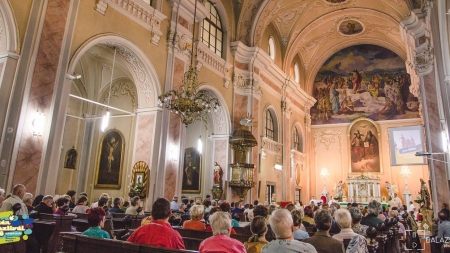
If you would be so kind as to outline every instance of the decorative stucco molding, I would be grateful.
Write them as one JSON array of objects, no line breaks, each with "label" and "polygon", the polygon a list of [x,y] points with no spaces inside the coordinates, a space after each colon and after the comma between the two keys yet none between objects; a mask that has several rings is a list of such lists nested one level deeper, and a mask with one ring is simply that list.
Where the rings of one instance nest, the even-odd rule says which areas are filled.
[{"label": "decorative stucco molding", "polygon": [[277,155],[281,155],[282,145],[282,144],[268,138],[264,137],[261,138],[262,147],[267,153]]},{"label": "decorative stucco molding", "polygon": [[160,27],[161,23],[166,17],[164,14],[147,4],[143,1],[139,0],[99,0],[96,4],[94,9],[100,13],[104,15],[106,14],[106,9],[110,6],[129,18],[136,22],[151,32],[152,36],[151,41],[154,45],[158,45],[160,39],[162,34]]},{"label": "decorative stucco molding", "polygon": [[318,147],[316,146],[321,143],[325,145],[326,149],[329,150],[329,146],[333,143],[339,142],[340,147],[339,148],[339,149],[342,154],[342,148],[343,142],[342,138],[344,133],[337,131],[330,130],[326,130],[322,132],[316,132],[314,135],[314,147]]},{"label": "decorative stucco molding", "polygon": [[133,52],[124,46],[113,42],[109,42],[105,43],[101,43],[101,44],[110,48],[116,48],[118,54],[122,56],[125,61],[131,65],[130,69],[134,72],[133,75],[135,79],[136,84],[139,85],[141,91],[146,98],[146,102],[149,103],[152,99],[152,86],[150,77],[145,73],[147,73],[143,64]]},{"label": "decorative stucco molding", "polygon": [[[122,96],[129,96],[131,97],[132,105],[135,106],[137,105],[136,100],[137,100],[136,95],[136,91],[134,85],[126,82],[119,82],[121,83],[116,83],[112,85],[110,93],[111,93],[111,96],[119,98]],[[108,100],[109,93],[107,92],[106,92],[103,99],[104,103]]]},{"label": "decorative stucco molding", "polygon": [[433,67],[434,63],[434,50],[432,46],[429,38],[427,38],[427,42],[417,48],[416,52],[415,50],[414,63],[415,70],[418,76],[424,73],[429,73]]},{"label": "decorative stucco molding", "polygon": [[224,88],[228,88],[231,81],[230,72],[233,64],[228,63],[222,58],[210,50],[205,44],[200,42],[197,46],[197,61],[203,66],[207,67],[214,72],[224,78]]}]

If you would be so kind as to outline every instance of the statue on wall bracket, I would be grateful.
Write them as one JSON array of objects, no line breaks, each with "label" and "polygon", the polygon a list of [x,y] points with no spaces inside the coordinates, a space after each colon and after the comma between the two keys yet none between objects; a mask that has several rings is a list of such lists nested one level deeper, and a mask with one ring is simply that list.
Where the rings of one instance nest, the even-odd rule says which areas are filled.
[{"label": "statue on wall bracket", "polygon": [[222,184],[223,174],[223,170],[220,165],[216,162],[215,161],[214,167],[214,171],[213,169],[214,174],[213,179],[214,182],[213,187],[211,190],[213,197],[213,199],[218,200],[220,199],[223,193]]}]

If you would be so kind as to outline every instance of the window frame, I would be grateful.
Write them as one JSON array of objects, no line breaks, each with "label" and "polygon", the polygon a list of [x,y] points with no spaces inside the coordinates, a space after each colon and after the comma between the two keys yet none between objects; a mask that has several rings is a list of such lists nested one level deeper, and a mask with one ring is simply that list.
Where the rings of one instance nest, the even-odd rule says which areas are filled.
[{"label": "window frame", "polygon": [[275,41],[273,37],[271,35],[268,40],[268,51],[269,57],[273,60],[275,60],[275,52],[276,54],[275,45]]},{"label": "window frame", "polygon": [[265,137],[274,141],[275,141],[275,126],[274,128],[275,123],[273,119],[273,117],[272,113],[268,108],[266,111],[265,119],[266,117],[265,124]]},{"label": "window frame", "polygon": [[294,66],[294,79],[299,85],[300,81],[300,71],[298,63],[295,63]]},{"label": "window frame", "polygon": [[[220,57],[222,57],[223,53],[224,39],[224,32],[222,24],[222,20],[216,7],[210,1],[206,1],[205,6],[208,9],[208,4],[210,5],[209,10],[209,15],[203,19],[202,23],[201,40],[211,51]],[[213,15],[219,25],[216,24],[211,18]],[[215,39],[214,40],[214,45],[211,44],[211,38]],[[208,34],[208,39],[204,38],[204,34]],[[218,37],[218,32],[222,33],[219,39]],[[214,30],[214,34],[212,37],[211,31]],[[210,11],[214,10],[215,15]],[[218,43],[220,43],[220,47],[217,47]],[[206,25],[208,26],[206,29]]]}]

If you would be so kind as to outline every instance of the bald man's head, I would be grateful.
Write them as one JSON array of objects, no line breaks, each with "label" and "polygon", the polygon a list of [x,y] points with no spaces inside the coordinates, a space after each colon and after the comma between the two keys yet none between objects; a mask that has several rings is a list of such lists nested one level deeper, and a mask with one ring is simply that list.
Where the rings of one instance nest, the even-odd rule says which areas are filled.
[{"label": "bald man's head", "polygon": [[22,199],[26,192],[26,190],[25,186],[21,184],[18,184],[14,186],[12,190],[12,194],[19,197],[21,199]]}]

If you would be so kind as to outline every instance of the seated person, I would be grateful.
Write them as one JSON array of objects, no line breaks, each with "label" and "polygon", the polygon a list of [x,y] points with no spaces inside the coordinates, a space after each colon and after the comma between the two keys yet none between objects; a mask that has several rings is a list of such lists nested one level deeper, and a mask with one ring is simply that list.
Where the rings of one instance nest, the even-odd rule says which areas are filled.
[{"label": "seated person", "polygon": [[109,200],[108,198],[104,197],[102,197],[102,199],[101,197],[97,203],[97,207],[99,207],[103,208],[103,209],[107,215],[108,213],[109,215],[109,209],[107,204]]},{"label": "seated person", "polygon": [[87,213],[87,210],[90,208],[87,205],[88,200],[87,197],[83,196],[80,196],[75,207],[72,211],[74,213]]},{"label": "seated person", "polygon": [[134,233],[128,238],[128,242],[158,246],[175,249],[185,249],[184,243],[182,237],[177,231],[173,229],[168,221],[172,215],[172,211],[170,209],[170,203],[167,199],[163,198],[159,198],[152,204],[152,215],[153,219],[148,225],[142,226],[136,229]]},{"label": "seated person", "polygon": [[375,200],[372,201],[368,203],[367,210],[368,214],[364,217],[362,218],[361,223],[361,224],[374,227],[377,227],[378,224],[383,222],[382,220],[378,218],[379,213],[383,211],[382,210],[381,203]]},{"label": "seated person", "polygon": [[435,243],[431,243],[431,253],[439,253],[443,243],[448,241],[450,237],[450,221],[448,221],[448,217],[446,213],[441,211],[438,215],[439,220],[440,224],[438,226],[438,232],[436,237],[434,238],[430,238],[430,242],[434,242]]},{"label": "seated person", "polygon": [[293,220],[294,225],[293,230],[294,228],[293,235],[294,239],[302,240],[308,238],[309,238],[309,234],[306,231],[302,230],[301,231],[302,219],[302,215],[301,211],[295,209],[291,211],[291,213]]},{"label": "seated person", "polygon": [[366,236],[366,231],[369,226],[365,225],[361,225],[360,223],[363,216],[361,212],[358,207],[352,207],[348,209],[351,215],[352,221],[352,230],[356,233],[363,236]]},{"label": "seated person", "polygon": [[[267,230],[268,230],[266,234],[266,240],[270,241],[271,240],[275,238],[275,235],[272,230],[270,224],[268,224],[268,208],[262,205],[258,205],[254,207],[252,214],[254,217],[259,216],[261,216],[265,218],[266,220]],[[249,224],[244,227],[244,234],[247,235],[252,235],[250,224]]]},{"label": "seated person", "polygon": [[232,215],[232,218],[238,221],[240,221],[241,217],[243,214],[244,210],[241,206],[241,203],[239,202],[235,202],[234,205],[234,209],[233,207],[231,211]]},{"label": "seated person", "polygon": [[338,226],[341,228],[340,233],[336,234],[332,236],[333,238],[343,242],[345,238],[346,239],[350,239],[349,247],[348,245],[347,249],[347,253],[350,247],[352,252],[368,252],[367,243],[365,237],[354,232],[351,227],[352,219],[349,211],[344,209],[340,209],[335,212],[334,217]]},{"label": "seated person", "polygon": [[56,204],[57,208],[54,214],[62,215],[66,215],[69,210],[68,204],[69,200],[67,200],[63,195],[56,200]]},{"label": "seated person", "polygon": [[204,212],[204,208],[203,205],[195,205],[190,208],[190,214],[191,220],[188,220],[184,221],[183,225],[183,229],[187,229],[203,231],[206,229],[206,224],[201,221],[203,217]]},{"label": "seated person", "polygon": [[306,223],[305,226],[310,225],[308,226],[313,226],[314,224],[314,211],[311,206],[306,206],[304,209],[304,213],[305,215],[302,221]]},{"label": "seated person", "polygon": [[316,249],[311,245],[307,243],[301,242],[294,239],[293,234],[293,228],[294,224],[291,213],[285,209],[280,209],[273,212],[269,220],[269,222],[276,236],[276,240],[272,240],[262,248],[261,253],[286,252],[300,252],[317,253]]},{"label": "seated person", "polygon": [[130,202],[131,206],[127,208],[125,212],[126,214],[135,215],[142,215],[144,214],[143,210],[139,211],[138,210],[139,206],[140,208],[140,198],[137,196],[133,197]]},{"label": "seated person", "polygon": [[47,214],[52,214],[56,211],[56,207],[54,202],[53,200],[53,196],[49,195],[45,195],[42,200],[33,210],[34,211],[38,213],[36,214],[42,214],[40,213]]},{"label": "seated person", "polygon": [[125,213],[121,208],[121,207],[123,204],[123,198],[116,197],[118,198],[114,198],[113,203],[114,206],[113,207],[109,209],[109,213]]},{"label": "seated person", "polygon": [[23,202],[26,206],[29,214],[33,209],[33,205],[32,207],[33,199],[33,195],[30,193],[25,193],[24,197],[22,199]]},{"label": "seated person", "polygon": [[249,238],[248,242],[245,242],[244,245],[247,251],[247,253],[259,253],[264,245],[265,245],[269,242],[265,239],[265,235],[267,231],[266,219],[261,216],[257,216],[252,219],[250,226],[253,235]]},{"label": "seated person", "polygon": [[329,232],[332,223],[332,219],[331,215],[328,211],[324,210],[320,210],[316,212],[314,219],[315,225],[318,231],[311,237],[304,240],[305,243],[309,243],[314,246],[317,251],[323,253],[334,253],[338,252],[341,253],[345,252],[343,243],[330,237]]},{"label": "seated person", "polygon": [[199,248],[199,252],[203,253],[214,252],[241,253],[245,253],[246,250],[242,242],[235,239],[230,238],[231,228],[231,216],[229,212],[216,212],[209,217],[212,229],[213,236],[206,239],[202,241]]},{"label": "seated person", "polygon": [[87,215],[88,213],[88,221],[90,228],[83,232],[82,235],[89,236],[87,237],[103,238],[110,239],[110,234],[105,231],[101,229],[104,225],[105,218],[106,214],[102,207],[95,207],[97,208],[92,208],[88,210]]},{"label": "seated person", "polygon": [[123,205],[119,208],[125,212],[128,207],[130,207],[130,202],[128,201],[124,201]]},{"label": "seated person", "polygon": [[[230,213],[231,216],[231,208],[230,204],[224,201],[225,202],[222,202],[219,206],[222,212],[226,212]],[[232,228],[233,227],[239,227],[239,222],[233,219],[231,219]]]},{"label": "seated person", "polygon": [[[216,212],[220,212],[222,210],[218,207],[213,207],[213,209],[212,207],[208,216],[208,219],[204,221],[206,221],[209,224],[210,224],[209,219],[209,215],[210,216]],[[208,232],[212,232],[212,227],[210,225],[207,225],[205,231]],[[231,234],[236,234],[235,230],[234,229],[233,227],[231,230]]]}]

